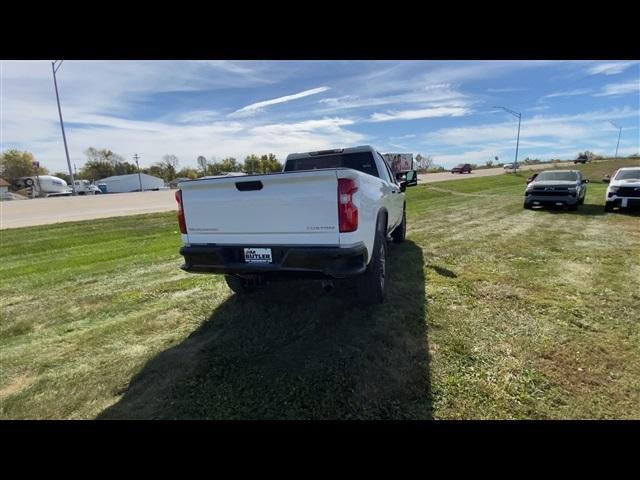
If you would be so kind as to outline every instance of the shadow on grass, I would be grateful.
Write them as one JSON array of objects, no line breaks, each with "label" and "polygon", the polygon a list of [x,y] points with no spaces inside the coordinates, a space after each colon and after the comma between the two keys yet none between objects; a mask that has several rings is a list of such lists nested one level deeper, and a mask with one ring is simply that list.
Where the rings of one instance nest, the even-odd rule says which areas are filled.
[{"label": "shadow on grass", "polygon": [[435,265],[428,265],[428,268],[430,268],[440,275],[449,278],[457,278],[457,274],[454,272],[443,267],[442,267]]},{"label": "shadow on grass", "polygon": [[619,208],[615,209],[612,213],[625,215],[632,216],[637,217],[635,216],[640,216],[640,208],[638,207],[628,207],[626,208]]},{"label": "shadow on grass", "polygon": [[97,417],[101,419],[380,419],[432,418],[427,338],[424,263],[422,250],[414,243],[407,241],[400,245],[390,245],[390,265],[386,302],[382,305],[365,308],[356,302],[354,288],[345,281],[329,294],[323,292],[318,282],[296,282],[274,283],[249,296],[231,296],[217,308],[205,322],[184,341],[152,358],[132,380],[121,399]]},{"label": "shadow on grass", "polygon": [[565,207],[556,206],[540,207],[534,207],[532,211],[544,211],[553,214],[566,214],[586,216],[601,216],[605,215],[604,206],[600,204],[584,204],[580,205],[576,211],[572,211]]}]

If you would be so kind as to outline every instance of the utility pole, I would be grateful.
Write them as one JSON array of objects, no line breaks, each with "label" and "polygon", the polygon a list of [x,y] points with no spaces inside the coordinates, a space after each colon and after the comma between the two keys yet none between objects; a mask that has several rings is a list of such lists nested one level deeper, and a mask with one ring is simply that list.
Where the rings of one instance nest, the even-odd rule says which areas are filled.
[{"label": "utility pole", "polygon": [[610,121],[611,124],[615,127],[619,129],[619,133],[618,140],[616,148],[615,158],[619,157],[618,156],[618,151],[621,135],[622,127],[620,127],[614,123]]},{"label": "utility pole", "polygon": [[495,106],[492,108],[499,108],[504,110],[516,117],[519,119],[518,126],[517,140],[515,157],[514,168],[514,173],[517,173],[517,169],[518,163],[517,164],[519,145],[519,141],[521,121],[521,112],[516,112],[505,107],[499,106]]},{"label": "utility pole", "polygon": [[142,186],[140,170],[138,161],[139,157],[137,153],[133,156],[137,166],[139,181],[140,189],[141,193],[143,191]]},{"label": "utility pole", "polygon": [[66,156],[68,167],[69,174],[71,182],[72,190],[72,195],[76,196],[77,194],[74,177],[69,156],[68,149],[64,127],[63,120],[60,103],[56,75],[57,71],[62,64],[63,60],[61,60],[52,62],[52,69],[58,109],[59,113],[60,122],[62,133]]}]

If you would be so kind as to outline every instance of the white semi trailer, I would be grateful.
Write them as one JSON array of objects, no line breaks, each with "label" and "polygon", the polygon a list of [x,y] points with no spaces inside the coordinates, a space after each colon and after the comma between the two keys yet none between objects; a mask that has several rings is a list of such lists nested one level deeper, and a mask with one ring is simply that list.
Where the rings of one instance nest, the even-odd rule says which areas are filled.
[{"label": "white semi trailer", "polygon": [[[38,176],[22,177],[14,182],[17,188],[27,190],[28,198],[62,196],[69,196],[73,193],[71,188],[64,179],[49,175],[40,175]],[[78,195],[93,195],[101,193],[100,189],[87,180],[75,180],[76,191]]]},{"label": "white semi trailer", "polygon": [[393,173],[396,177],[409,171],[413,170],[413,153],[386,153],[382,155],[383,157],[390,167]]}]

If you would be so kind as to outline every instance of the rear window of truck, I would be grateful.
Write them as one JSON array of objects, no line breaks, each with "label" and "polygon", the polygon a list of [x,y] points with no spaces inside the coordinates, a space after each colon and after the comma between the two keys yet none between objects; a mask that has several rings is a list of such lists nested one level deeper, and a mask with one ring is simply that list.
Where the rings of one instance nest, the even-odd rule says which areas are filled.
[{"label": "rear window of truck", "polygon": [[284,172],[332,168],[350,168],[379,178],[379,174],[373,156],[372,152],[355,152],[357,153],[340,154],[336,154],[313,156],[287,160],[285,166]]}]

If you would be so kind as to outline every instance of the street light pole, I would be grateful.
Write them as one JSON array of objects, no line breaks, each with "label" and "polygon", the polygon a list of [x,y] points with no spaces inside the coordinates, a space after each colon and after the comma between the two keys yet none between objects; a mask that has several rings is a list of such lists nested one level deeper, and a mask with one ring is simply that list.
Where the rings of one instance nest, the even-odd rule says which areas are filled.
[{"label": "street light pole", "polygon": [[614,123],[610,121],[611,124],[615,127],[619,129],[619,133],[618,140],[616,148],[615,158],[619,157],[618,156],[618,151],[621,135],[622,127],[620,127]]},{"label": "street light pole", "polygon": [[492,108],[499,108],[504,110],[516,117],[519,119],[518,126],[517,140],[515,157],[514,168],[514,173],[517,173],[517,169],[518,163],[517,164],[519,145],[519,141],[521,122],[521,112],[516,112],[505,107],[499,106],[495,106]]},{"label": "street light pole", "polygon": [[[63,60],[52,62],[52,69],[56,96],[62,133],[69,173],[72,189],[72,195],[76,197],[77,193],[75,184],[75,180],[71,166],[66,138],[60,104],[56,75],[57,71],[62,64]],[[59,62],[57,66],[56,65],[57,62]]]},{"label": "street light pole", "polygon": [[138,172],[140,189],[141,193],[143,191],[142,188],[141,176],[140,171],[138,160],[139,158],[138,154],[136,153],[133,157],[136,163]]}]

